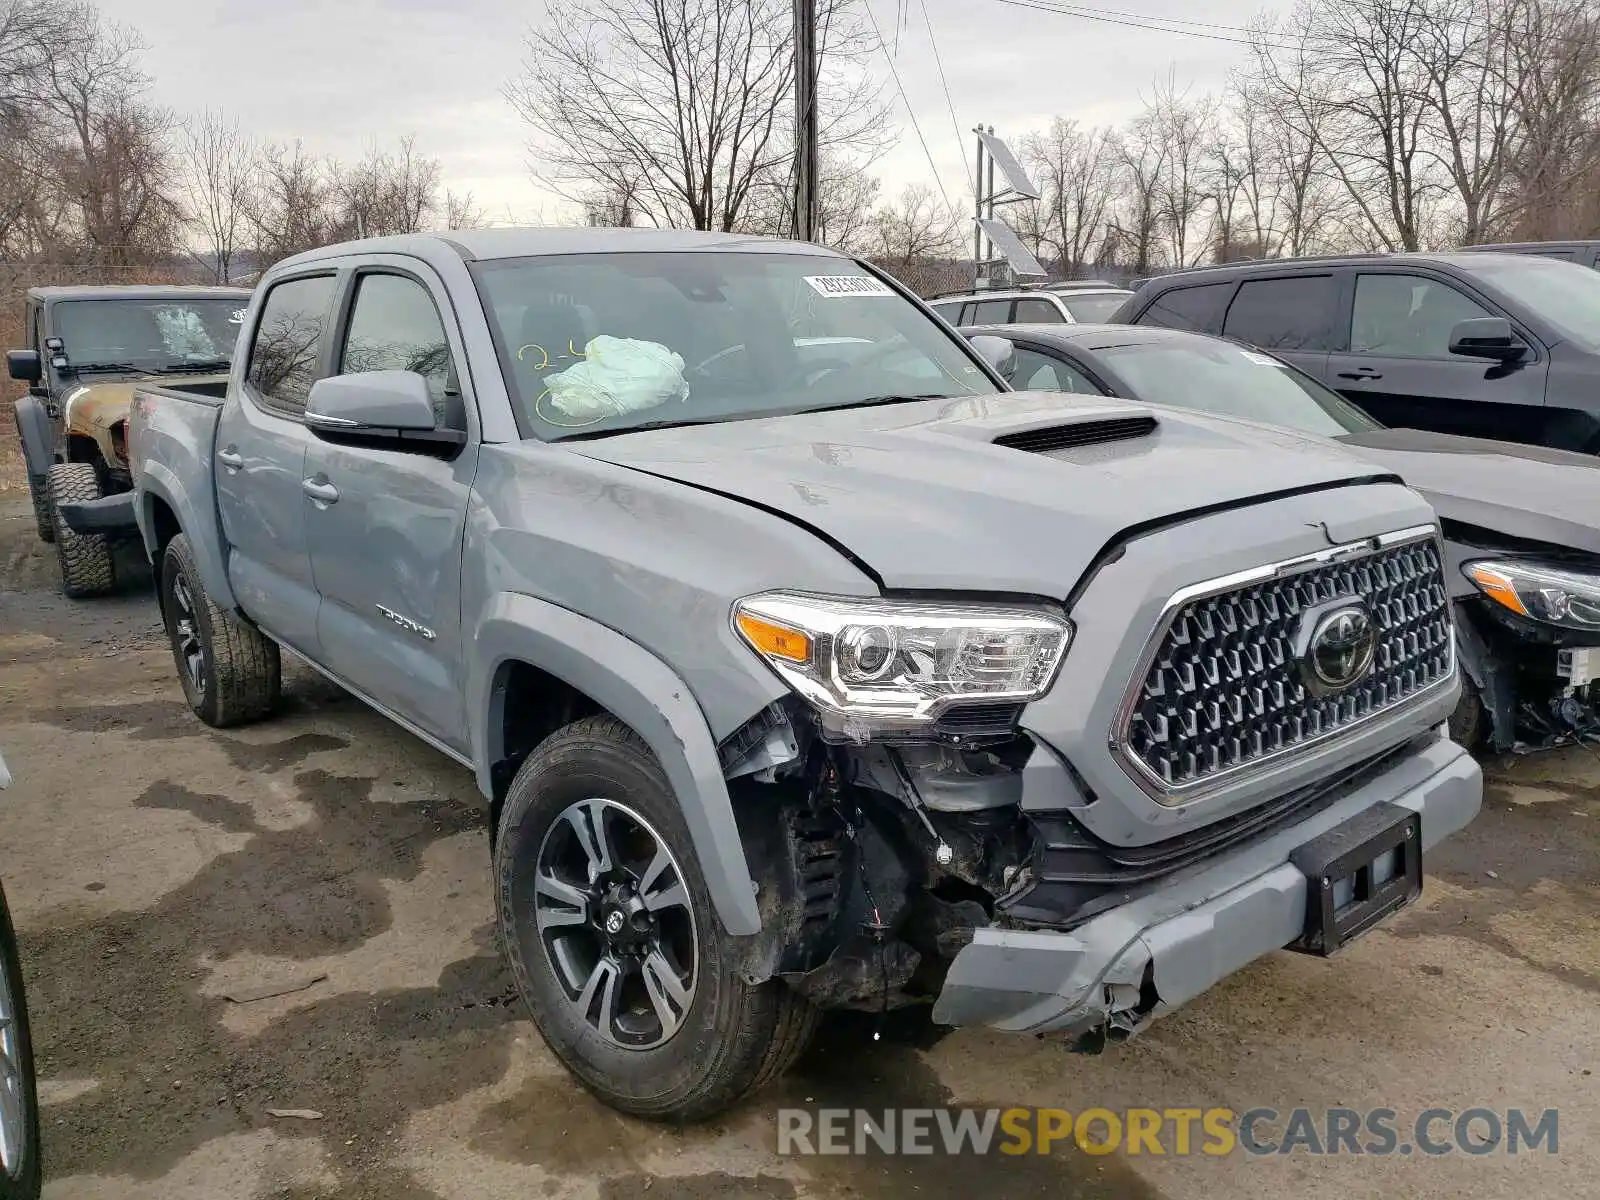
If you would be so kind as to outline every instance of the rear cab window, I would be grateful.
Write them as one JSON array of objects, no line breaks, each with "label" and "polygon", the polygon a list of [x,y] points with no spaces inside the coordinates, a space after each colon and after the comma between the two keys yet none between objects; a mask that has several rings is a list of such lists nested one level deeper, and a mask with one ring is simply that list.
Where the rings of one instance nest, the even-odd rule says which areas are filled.
[{"label": "rear cab window", "polygon": [[280,415],[302,419],[312,383],[316,378],[337,280],[331,274],[289,279],[274,285],[266,297],[252,342],[246,382],[259,405]]}]

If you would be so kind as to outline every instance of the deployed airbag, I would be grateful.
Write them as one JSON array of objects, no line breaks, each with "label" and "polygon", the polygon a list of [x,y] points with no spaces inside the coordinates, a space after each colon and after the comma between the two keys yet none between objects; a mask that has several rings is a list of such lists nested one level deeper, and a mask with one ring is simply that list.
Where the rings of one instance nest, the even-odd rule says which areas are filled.
[{"label": "deployed airbag", "polygon": [[599,334],[587,343],[583,359],[569,368],[543,378],[547,391],[544,403],[572,421],[592,421],[655,407],[670,401],[687,401],[689,390],[683,374],[685,363],[681,356],[661,343]]}]

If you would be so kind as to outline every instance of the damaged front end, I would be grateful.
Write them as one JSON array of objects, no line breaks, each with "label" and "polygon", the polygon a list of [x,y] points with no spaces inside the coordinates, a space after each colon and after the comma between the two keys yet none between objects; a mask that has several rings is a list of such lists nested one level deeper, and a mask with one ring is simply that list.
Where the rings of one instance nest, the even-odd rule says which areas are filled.
[{"label": "damaged front end", "polygon": [[1600,560],[1570,550],[1533,543],[1514,542],[1480,531],[1456,531],[1448,548],[1455,571],[1455,616],[1462,666],[1470,685],[1452,722],[1452,734],[1466,746],[1522,753],[1600,739]]}]

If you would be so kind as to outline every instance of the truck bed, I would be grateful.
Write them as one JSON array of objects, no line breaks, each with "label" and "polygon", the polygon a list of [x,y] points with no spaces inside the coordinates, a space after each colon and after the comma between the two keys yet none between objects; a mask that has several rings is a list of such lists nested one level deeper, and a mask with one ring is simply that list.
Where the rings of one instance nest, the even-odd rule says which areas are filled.
[{"label": "truck bed", "polygon": [[[210,530],[218,528],[213,464],[215,435],[226,385],[220,381],[140,386],[134,393],[128,428],[129,464],[137,498],[135,515],[146,551],[159,572],[159,554],[175,529]],[[207,587],[215,597],[231,597],[216,539],[196,538],[194,549]]]}]

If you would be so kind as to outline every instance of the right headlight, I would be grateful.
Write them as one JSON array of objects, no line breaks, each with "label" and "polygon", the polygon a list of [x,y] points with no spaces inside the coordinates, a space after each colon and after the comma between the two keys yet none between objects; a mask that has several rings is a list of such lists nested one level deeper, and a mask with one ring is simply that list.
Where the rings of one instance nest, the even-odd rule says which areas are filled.
[{"label": "right headlight", "polygon": [[1464,573],[1486,597],[1517,615],[1563,628],[1600,634],[1600,575],[1515,560],[1480,560],[1463,565]]},{"label": "right headlight", "polygon": [[1028,702],[1049,689],[1072,637],[1072,627],[1065,617],[1045,610],[980,604],[887,600],[777,592],[743,598],[734,607],[734,625],[743,640],[823,716],[824,727],[857,741],[890,732],[910,732],[933,725],[947,708],[964,703]]}]

